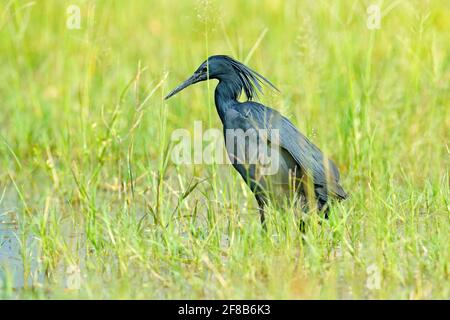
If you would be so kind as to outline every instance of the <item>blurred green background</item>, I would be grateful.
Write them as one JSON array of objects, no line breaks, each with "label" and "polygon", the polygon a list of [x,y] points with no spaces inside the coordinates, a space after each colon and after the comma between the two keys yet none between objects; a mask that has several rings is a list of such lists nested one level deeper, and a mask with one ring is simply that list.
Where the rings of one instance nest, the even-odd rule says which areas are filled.
[{"label": "blurred green background", "polygon": [[[2,239],[18,243],[0,247],[0,296],[6,298],[86,297],[124,298],[449,298],[449,192],[448,161],[450,81],[450,1],[431,1],[127,1],[3,0],[0,5],[0,206]],[[193,131],[193,121],[202,120],[205,127],[222,128],[214,107],[214,82],[195,85],[165,103],[163,96],[213,54],[229,54],[269,78],[282,92],[278,94],[268,91],[261,100],[286,115],[340,166],[344,187],[352,197],[334,209],[332,219],[319,225],[313,221],[304,239],[298,232],[294,213],[272,211],[269,217],[269,235],[262,234],[252,195],[231,167],[220,165],[177,166],[170,161],[170,133],[179,127]],[[367,8],[375,3],[381,7],[381,28],[369,31]],[[71,4],[80,8],[80,30],[66,27],[73,14]]]}]

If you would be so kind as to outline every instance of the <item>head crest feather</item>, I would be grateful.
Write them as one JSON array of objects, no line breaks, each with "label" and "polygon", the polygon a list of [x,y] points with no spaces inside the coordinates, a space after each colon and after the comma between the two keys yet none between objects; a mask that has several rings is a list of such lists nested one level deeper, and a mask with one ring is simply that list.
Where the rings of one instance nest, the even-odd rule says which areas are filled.
[{"label": "head crest feather", "polygon": [[228,56],[224,56],[225,58],[232,66],[237,73],[239,78],[235,80],[239,82],[238,84],[244,92],[248,100],[253,100],[254,98],[258,98],[258,91],[263,94],[262,85],[268,85],[275,90],[279,91],[270,81],[260,74],[246,66],[240,62]]}]

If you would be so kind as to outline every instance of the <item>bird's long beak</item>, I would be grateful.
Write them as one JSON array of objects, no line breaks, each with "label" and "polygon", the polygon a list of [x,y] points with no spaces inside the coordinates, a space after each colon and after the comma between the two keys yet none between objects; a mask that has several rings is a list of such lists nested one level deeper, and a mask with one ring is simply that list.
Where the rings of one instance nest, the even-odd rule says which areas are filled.
[{"label": "bird's long beak", "polygon": [[204,77],[203,77],[202,73],[194,73],[190,78],[185,81],[169,93],[165,98],[166,101],[168,99],[177,93],[181,91],[187,87],[198,82],[202,81]]}]

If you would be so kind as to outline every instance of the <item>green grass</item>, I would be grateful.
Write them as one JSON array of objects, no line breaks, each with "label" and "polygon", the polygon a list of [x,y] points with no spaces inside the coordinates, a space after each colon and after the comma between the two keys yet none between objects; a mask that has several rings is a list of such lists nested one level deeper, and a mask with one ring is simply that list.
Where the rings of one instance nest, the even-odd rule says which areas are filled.
[{"label": "green grass", "polygon": [[[449,202],[450,52],[450,6],[448,1],[382,1],[383,17],[379,31],[366,28],[367,7],[376,1],[208,1],[42,1],[2,0],[0,7],[0,220],[14,233],[19,262],[0,258],[0,298],[208,298],[363,299],[398,298],[403,299],[450,298]],[[193,131],[193,121],[202,120],[205,127],[221,128],[213,101],[214,82],[198,84],[165,103],[162,96],[187,77],[210,54],[228,54],[247,63],[281,88],[281,94],[267,93],[261,100],[284,113],[340,166],[343,187],[351,194],[349,199],[334,207],[329,222],[312,216],[303,242],[293,212],[268,211],[268,234],[262,232],[253,195],[230,166],[222,165],[173,165],[169,152],[171,131],[180,127]],[[66,7],[77,3],[81,9],[81,30],[66,29]],[[79,289],[70,284],[80,271]],[[23,287],[16,284],[16,277],[25,279]],[[0,256],[11,254],[1,245]]]}]

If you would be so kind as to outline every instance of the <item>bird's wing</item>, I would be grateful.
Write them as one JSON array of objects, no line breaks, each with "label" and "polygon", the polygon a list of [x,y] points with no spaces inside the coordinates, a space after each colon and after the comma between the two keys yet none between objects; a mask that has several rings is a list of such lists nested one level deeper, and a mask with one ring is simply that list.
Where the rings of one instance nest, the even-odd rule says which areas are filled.
[{"label": "bird's wing", "polygon": [[279,134],[279,146],[286,150],[294,159],[300,167],[308,176],[312,177],[318,194],[323,200],[327,201],[327,190],[335,196],[339,198],[345,199],[347,195],[339,183],[339,172],[335,164],[329,159],[325,158],[322,152],[300,132],[297,129],[289,120],[276,111],[254,102],[244,102],[233,107],[233,112],[237,112],[247,119],[248,123],[253,127],[261,129],[266,129],[270,139],[272,130],[277,129]]}]

